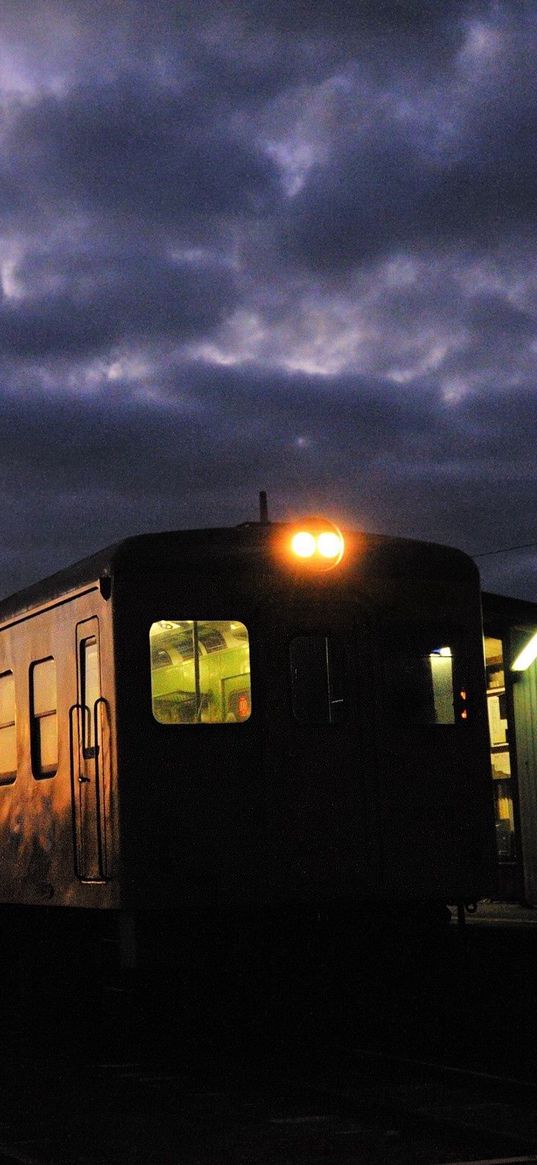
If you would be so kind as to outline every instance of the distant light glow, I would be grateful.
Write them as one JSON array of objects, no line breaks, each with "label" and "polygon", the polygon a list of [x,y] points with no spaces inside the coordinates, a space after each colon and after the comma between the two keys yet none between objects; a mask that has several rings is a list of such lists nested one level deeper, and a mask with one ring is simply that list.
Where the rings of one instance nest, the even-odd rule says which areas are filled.
[{"label": "distant light glow", "polygon": [[537,632],[530,639],[523,649],[519,653],[512,665],[511,670],[516,671],[525,671],[534,662],[537,657]]}]

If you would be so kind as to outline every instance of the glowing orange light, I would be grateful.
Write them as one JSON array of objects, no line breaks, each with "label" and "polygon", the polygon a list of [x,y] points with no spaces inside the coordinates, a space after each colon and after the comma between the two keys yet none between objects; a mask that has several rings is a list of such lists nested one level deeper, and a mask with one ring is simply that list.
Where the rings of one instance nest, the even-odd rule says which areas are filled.
[{"label": "glowing orange light", "polygon": [[292,554],[319,571],[326,570],[338,564],[341,560],[344,550],[344,540],[337,527],[325,519],[319,518],[309,518],[293,533],[288,545]]},{"label": "glowing orange light", "polygon": [[335,559],[342,554],[342,538],[338,533],[330,531],[326,531],[319,534],[317,538],[317,547],[320,554],[323,558],[330,559]]},{"label": "glowing orange light", "polygon": [[316,548],[316,540],[314,536],[311,532],[302,530],[296,533],[292,539],[291,546],[294,553],[301,558],[311,558],[315,554]]}]

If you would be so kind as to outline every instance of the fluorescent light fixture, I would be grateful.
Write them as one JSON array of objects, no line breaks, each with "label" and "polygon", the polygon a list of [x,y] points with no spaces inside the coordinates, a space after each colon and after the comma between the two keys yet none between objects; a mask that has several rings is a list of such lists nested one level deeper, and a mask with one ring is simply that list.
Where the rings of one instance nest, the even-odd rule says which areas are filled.
[{"label": "fluorescent light fixture", "polygon": [[526,645],[519,653],[511,666],[511,671],[525,671],[537,657],[537,631],[530,639]]}]

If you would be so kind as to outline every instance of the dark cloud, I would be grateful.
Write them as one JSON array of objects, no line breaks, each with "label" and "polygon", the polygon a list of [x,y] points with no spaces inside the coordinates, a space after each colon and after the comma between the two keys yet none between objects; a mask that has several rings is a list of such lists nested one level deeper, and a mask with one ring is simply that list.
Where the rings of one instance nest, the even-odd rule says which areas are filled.
[{"label": "dark cloud", "polygon": [[231,308],[236,297],[231,273],[215,264],[198,266],[152,254],[105,253],[94,252],[66,255],[35,254],[19,266],[17,275],[20,285],[30,290],[22,299],[0,302],[0,356],[25,359],[40,357],[51,359],[106,351],[114,344],[133,338],[139,343],[167,338],[179,341],[211,330]]},{"label": "dark cloud", "polygon": [[[525,5],[459,5],[454,9],[440,5],[437,17],[426,18],[431,9],[423,4],[414,30],[422,62],[429,63],[446,21],[452,35],[443,44],[444,58],[433,79],[426,81],[404,37],[404,20],[394,24],[380,5],[378,22],[385,16],[384,43],[399,48],[390,68],[381,51],[382,73],[364,66],[365,51],[359,56],[361,68],[346,74],[350,90],[338,99],[339,119],[325,156],[310,168],[305,183],[283,217],[282,246],[310,269],[326,272],[343,270],[398,248],[417,249],[427,246],[490,250],[503,241],[535,231],[537,198],[537,164],[534,145],[537,127],[537,103],[533,79],[537,34],[535,11]],[[389,10],[400,13],[403,6],[388,5]]]},{"label": "dark cloud", "polygon": [[10,129],[6,137],[4,169],[10,188],[21,187],[17,204],[24,204],[29,219],[46,219],[61,212],[121,216],[123,232],[130,221],[137,229],[143,221],[171,225],[178,231],[187,216],[189,223],[200,222],[208,215],[261,211],[268,198],[277,194],[273,166],[254,144],[244,143],[219,114],[217,92],[209,103],[206,91],[196,89],[177,94],[129,77],[104,86],[85,86],[62,97],[47,95],[28,106],[24,103],[12,116]]},{"label": "dark cloud", "polygon": [[[464,148],[464,137],[457,141],[456,149],[426,153],[412,126],[400,126],[396,117],[380,116],[366,136],[344,138],[341,148],[334,147],[325,163],[314,167],[283,221],[282,248],[290,250],[293,256],[314,270],[344,270],[398,248],[417,249],[434,246],[481,250],[496,246],[505,238],[534,229],[537,221],[537,160],[534,147],[537,130],[537,105],[525,114],[524,124],[505,122],[505,111],[502,116],[504,139],[490,144],[490,126],[477,141],[472,137]],[[488,116],[494,123],[496,112],[492,105]]]},{"label": "dark cloud", "polygon": [[[524,509],[519,526],[523,541],[530,539],[537,491],[533,468],[537,399],[530,391],[521,397],[516,415],[506,397],[469,401],[461,410],[440,405],[434,393],[394,392],[391,385],[333,379],[322,384],[304,377],[262,379],[228,371],[199,375],[194,367],[182,371],[182,390],[166,409],[161,402],[125,399],[120,390],[94,397],[10,397],[3,404],[2,427],[6,451],[1,474],[5,510],[4,533],[7,547],[20,541],[19,579],[31,576],[24,555],[43,572],[59,564],[58,540],[73,558],[134,530],[210,524],[215,518],[229,523],[255,517],[258,489],[267,487],[275,516],[289,516],[320,507],[347,521],[413,536],[423,533],[422,507],[427,506],[429,538],[457,543],[478,553],[490,537],[513,543],[510,513]],[[490,517],[475,530],[472,515],[480,502]],[[37,546],[32,516],[38,510],[40,535]]]},{"label": "dark cloud", "polygon": [[[4,455],[0,475],[4,496],[0,588],[5,591],[135,529],[231,523],[255,516],[258,489],[267,488],[275,517],[322,509],[351,524],[450,542],[475,551],[536,539],[537,477],[533,447],[536,424],[537,280],[535,261],[537,99],[534,81],[537,23],[534,5],[523,0],[374,0],[285,4],[283,0],[186,0],[149,5],[141,0],[37,0],[31,5],[5,0],[0,11],[0,407]],[[532,556],[482,559],[487,585],[537,598]]]}]

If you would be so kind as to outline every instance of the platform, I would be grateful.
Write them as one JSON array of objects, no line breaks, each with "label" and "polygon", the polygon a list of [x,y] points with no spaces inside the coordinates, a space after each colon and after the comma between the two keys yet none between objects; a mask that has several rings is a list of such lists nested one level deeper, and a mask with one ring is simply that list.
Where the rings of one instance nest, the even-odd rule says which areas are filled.
[{"label": "platform", "polygon": [[[465,917],[468,925],[491,925],[505,927],[537,927],[537,908],[516,903],[497,902],[488,900],[479,902],[475,913],[466,912]],[[452,911],[455,919],[457,911]]]}]

